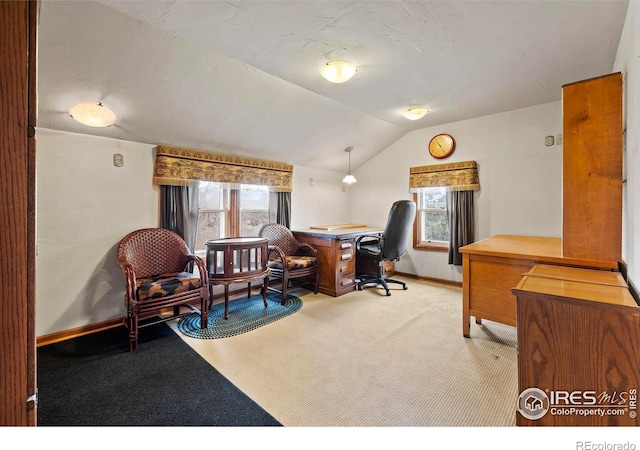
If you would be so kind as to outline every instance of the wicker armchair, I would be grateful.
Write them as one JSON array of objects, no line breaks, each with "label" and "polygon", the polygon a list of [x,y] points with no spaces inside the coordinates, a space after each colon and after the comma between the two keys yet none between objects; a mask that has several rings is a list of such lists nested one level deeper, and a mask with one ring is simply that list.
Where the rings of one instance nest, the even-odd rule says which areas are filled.
[{"label": "wicker armchair", "polygon": [[298,242],[288,228],[275,222],[263,226],[259,232],[259,236],[268,239],[269,249],[268,265],[270,272],[270,279],[278,279],[283,281],[281,291],[269,286],[270,290],[281,293],[281,305],[286,303],[289,280],[299,278],[309,278],[313,280],[314,294],[318,293],[319,280],[318,251],[309,244]]},{"label": "wicker armchair", "polygon": [[[126,284],[125,303],[127,310],[127,317],[125,321],[129,335],[129,351],[136,350],[138,341],[138,329],[187,315],[195,311],[200,314],[202,328],[207,328],[209,294],[206,268],[202,259],[190,253],[183,239],[172,231],[160,228],[147,228],[131,232],[122,239],[118,248],[118,263],[123,272]],[[173,315],[161,317],[139,324],[140,315],[146,317],[173,306]],[[186,271],[186,267],[191,261],[198,268],[199,274],[194,274]],[[180,306],[189,307],[188,312],[180,313]],[[200,309],[193,305],[199,303]]]}]

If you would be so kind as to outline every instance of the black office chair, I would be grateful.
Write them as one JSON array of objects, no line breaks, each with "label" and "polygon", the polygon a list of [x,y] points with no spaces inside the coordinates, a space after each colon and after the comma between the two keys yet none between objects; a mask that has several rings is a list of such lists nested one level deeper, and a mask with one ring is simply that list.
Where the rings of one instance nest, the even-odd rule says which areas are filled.
[{"label": "black office chair", "polygon": [[374,284],[375,286],[382,285],[386,291],[387,296],[391,296],[388,283],[400,284],[406,290],[406,283],[401,281],[388,278],[383,274],[383,261],[398,261],[406,252],[407,242],[416,214],[416,206],[413,201],[405,200],[399,200],[392,205],[384,231],[381,236],[362,236],[356,240],[356,250],[359,255],[373,259],[377,267],[377,275],[359,274],[360,281],[356,284],[357,290],[362,290],[365,285]]}]

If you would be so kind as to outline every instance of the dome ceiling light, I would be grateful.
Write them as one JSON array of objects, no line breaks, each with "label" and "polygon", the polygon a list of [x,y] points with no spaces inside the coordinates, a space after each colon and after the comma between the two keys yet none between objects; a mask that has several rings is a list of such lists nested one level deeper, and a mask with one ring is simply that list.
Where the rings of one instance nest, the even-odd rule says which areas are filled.
[{"label": "dome ceiling light", "polygon": [[403,114],[404,117],[410,120],[417,120],[423,117],[429,112],[427,108],[423,106],[412,106],[407,109]]},{"label": "dome ceiling light", "polygon": [[69,114],[73,119],[82,124],[93,127],[107,127],[113,125],[115,122],[116,117],[114,112],[105,106],[100,102],[84,101],[73,104],[69,109]]},{"label": "dome ceiling light", "polygon": [[324,78],[333,83],[342,83],[347,81],[352,78],[357,71],[356,65],[346,61],[333,61],[331,62],[327,62],[323,67],[321,73]]}]

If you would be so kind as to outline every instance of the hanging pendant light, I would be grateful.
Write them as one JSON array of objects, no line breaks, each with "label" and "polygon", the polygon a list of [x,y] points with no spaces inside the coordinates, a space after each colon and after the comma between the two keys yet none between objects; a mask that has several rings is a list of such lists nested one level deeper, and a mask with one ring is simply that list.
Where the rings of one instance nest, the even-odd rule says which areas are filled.
[{"label": "hanging pendant light", "polygon": [[354,147],[350,146],[346,148],[345,147],[345,152],[347,152],[349,156],[349,160],[348,173],[343,179],[342,181],[347,184],[351,184],[356,183],[356,179],[350,172],[350,154]]}]

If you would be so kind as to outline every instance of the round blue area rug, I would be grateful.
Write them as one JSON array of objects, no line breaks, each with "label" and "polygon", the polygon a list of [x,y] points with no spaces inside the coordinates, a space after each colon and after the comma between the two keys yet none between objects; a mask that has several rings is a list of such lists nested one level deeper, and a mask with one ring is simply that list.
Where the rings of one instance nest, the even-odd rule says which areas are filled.
[{"label": "round blue area rug", "polygon": [[229,301],[229,318],[224,320],[224,302],[213,305],[208,314],[208,326],[205,330],[200,328],[200,315],[195,313],[180,319],[178,323],[178,329],[184,334],[190,337],[202,339],[213,339],[229,337],[248,332],[292,314],[299,310],[302,306],[302,301],[297,297],[288,295],[285,305],[280,304],[281,297],[279,293],[267,293],[267,300],[268,307],[264,307],[262,295],[258,294]]}]

